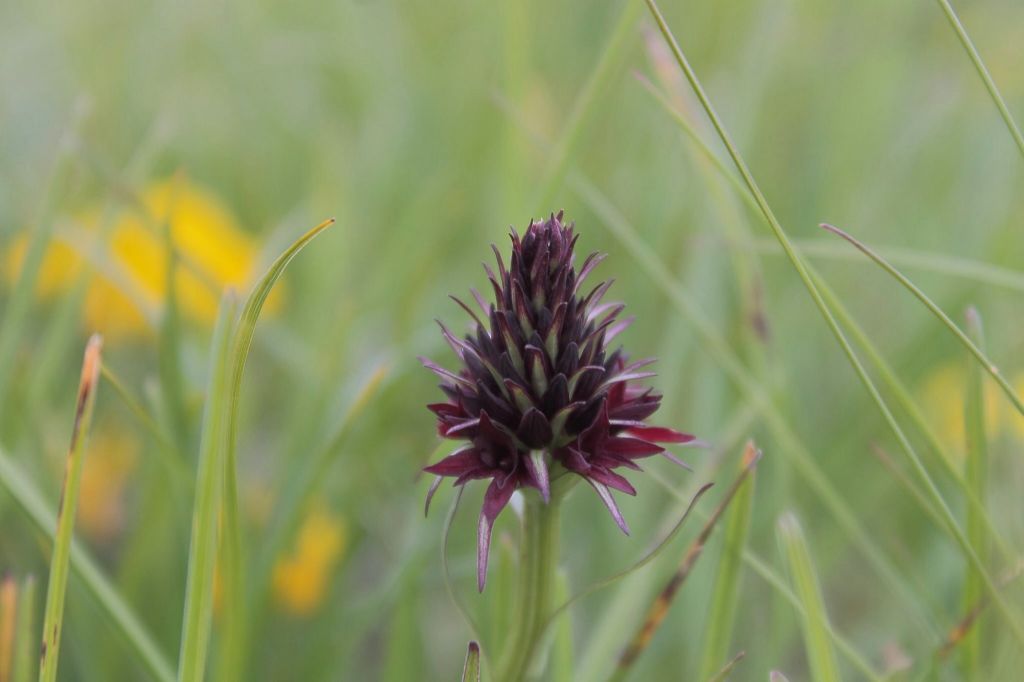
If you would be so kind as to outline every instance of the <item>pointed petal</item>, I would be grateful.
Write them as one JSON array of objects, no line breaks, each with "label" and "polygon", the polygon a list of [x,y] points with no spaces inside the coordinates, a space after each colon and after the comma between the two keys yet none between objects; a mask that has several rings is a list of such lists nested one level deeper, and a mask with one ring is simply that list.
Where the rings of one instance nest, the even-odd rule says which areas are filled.
[{"label": "pointed petal", "polygon": [[585,260],[580,270],[575,283],[574,294],[579,288],[579,287],[593,269],[603,261],[608,256],[605,254],[596,252],[589,255]]},{"label": "pointed petal", "polygon": [[425,367],[441,377],[456,383],[464,385],[475,390],[475,384],[471,381],[454,373],[442,367],[425,357],[419,356],[418,358]]},{"label": "pointed petal", "polygon": [[664,448],[656,444],[636,438],[624,437],[619,436],[606,439],[601,443],[601,447],[604,452],[612,454],[631,458],[647,456],[662,453]]},{"label": "pointed petal", "polygon": [[612,340],[619,335],[635,322],[635,316],[629,316],[619,321],[608,329],[605,334],[605,345],[610,344]]},{"label": "pointed petal", "polygon": [[541,493],[543,498],[546,503],[550,501],[550,487],[548,467],[544,451],[542,450],[533,450],[525,460],[526,467]]},{"label": "pointed petal", "polygon": [[592,480],[630,495],[636,495],[636,490],[627,479],[611,470],[594,466],[587,475]]},{"label": "pointed petal", "polygon": [[428,516],[430,506],[432,499],[441,483],[444,477],[437,475],[429,487],[426,497],[424,507],[424,517]]},{"label": "pointed petal", "polygon": [[477,555],[478,589],[481,593],[485,587],[492,527],[497,516],[504,507],[517,487],[513,485],[499,486],[498,481],[494,480],[485,494],[478,525],[478,548]]},{"label": "pointed petal", "polygon": [[630,534],[628,526],[607,486],[588,477],[585,477],[586,481],[593,487],[611,514],[616,523],[626,536]]},{"label": "pointed petal", "polygon": [[479,455],[478,451],[472,446],[467,446],[457,450],[438,462],[434,464],[424,468],[425,472],[434,474],[440,476],[459,476],[469,470],[480,466]]},{"label": "pointed petal", "polygon": [[602,387],[608,387],[620,383],[649,378],[657,376],[655,372],[623,372],[612,377],[602,382]]},{"label": "pointed petal", "polygon": [[629,433],[645,440],[664,443],[687,444],[696,440],[695,436],[677,431],[669,428],[653,426],[641,426],[631,425],[626,429]]},{"label": "pointed petal", "polygon": [[446,437],[452,438],[453,434],[457,434],[461,432],[478,426],[480,422],[480,418],[470,418],[454,426],[447,429],[445,433]]}]

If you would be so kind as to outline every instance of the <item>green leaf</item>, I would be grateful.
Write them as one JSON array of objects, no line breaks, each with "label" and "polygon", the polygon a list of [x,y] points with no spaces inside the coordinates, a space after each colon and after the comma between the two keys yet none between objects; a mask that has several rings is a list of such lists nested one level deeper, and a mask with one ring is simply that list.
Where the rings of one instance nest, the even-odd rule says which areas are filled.
[{"label": "green leaf", "polygon": [[480,682],[481,678],[481,665],[480,646],[476,641],[472,641],[468,644],[467,653],[461,678],[461,682]]}]

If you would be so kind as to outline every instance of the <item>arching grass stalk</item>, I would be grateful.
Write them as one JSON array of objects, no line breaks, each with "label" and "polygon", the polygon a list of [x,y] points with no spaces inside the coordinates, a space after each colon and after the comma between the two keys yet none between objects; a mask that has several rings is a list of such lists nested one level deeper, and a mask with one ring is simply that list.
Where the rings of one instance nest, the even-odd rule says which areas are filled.
[{"label": "arching grass stalk", "polygon": [[927,472],[922,469],[913,447],[860,361],[815,284],[807,268],[772,211],[752,174],[717,114],[702,86],[654,0],[645,0],[662,34],[743,180],[756,201],[769,227],[779,242],[842,350],[903,449],[907,452],[923,480],[927,482],[934,496],[939,500],[940,508],[947,521],[949,531],[955,538],[966,558],[982,577],[987,591],[993,598],[1001,615],[1018,641],[1024,645],[1024,627],[1003,597],[947,505],[935,488]]},{"label": "arching grass stalk", "polygon": [[995,380],[1017,411],[1024,415],[1024,402],[998,368],[969,336],[935,303],[918,287],[884,258],[864,243],[843,230],[827,223],[822,223],[822,228],[844,239],[866,255],[887,273],[895,279],[925,305],[976,359],[984,370]]}]

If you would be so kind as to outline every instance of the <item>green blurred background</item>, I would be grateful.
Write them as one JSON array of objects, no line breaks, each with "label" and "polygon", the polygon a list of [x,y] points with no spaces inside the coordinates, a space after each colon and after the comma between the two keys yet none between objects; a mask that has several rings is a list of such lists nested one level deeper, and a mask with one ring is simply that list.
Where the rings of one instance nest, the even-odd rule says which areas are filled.
[{"label": "green blurred background", "polygon": [[[118,317],[89,290],[98,276],[131,298],[146,247],[110,249],[109,238],[147,204],[155,187],[194,188],[217,216],[197,229],[195,251],[208,308],[221,285],[245,287],[288,242],[329,215],[338,223],[297,259],[258,329],[243,388],[240,458],[252,637],[245,679],[457,679],[470,631],[447,595],[440,558],[447,484],[426,521],[419,469],[438,445],[425,405],[441,395],[415,355],[454,364],[433,320],[461,329],[465,315],[446,296],[487,284],[480,267],[493,241],[505,250],[507,229],[563,207],[581,234],[580,249],[611,254],[599,271],[638,322],[621,338],[633,356],[658,355],[656,387],[666,395],[658,421],[699,435],[713,447],[685,452],[694,474],[657,460],[631,478],[641,494],[619,501],[634,533],[623,538],[594,495],[582,490],[565,505],[563,561],[575,589],[636,561],[673,519],[700,483],[721,482],[701,504],[708,511],[734,474],[747,436],[761,445],[749,547],[785,581],[787,568],[774,531],[779,514],[792,509],[804,527],[833,625],[881,673],[913,660],[913,680],[963,616],[964,561],[958,549],[871,450],[877,444],[909,472],[891,435],[768,230],[695,150],[639,79],[647,79],[726,158],[643,6],[616,2],[188,2],[0,3],[0,248],[4,252],[3,305],[11,365],[0,374],[2,446],[56,504],[81,351],[92,320]],[[663,11],[778,216],[904,380],[961,468],[967,354],[923,307],[851,247],[817,229],[823,220],[841,226],[886,253],[959,323],[970,303],[982,312],[989,355],[1024,389],[1022,157],[935,2],[664,2]],[[158,281],[141,298],[151,324],[108,334],[105,361],[154,422],[141,421],[110,385],[102,386],[84,495],[103,507],[79,535],[173,661],[178,648],[192,504],[191,490],[211,331],[208,313],[182,311],[178,337],[161,332],[166,290]],[[581,602],[572,612],[577,680],[602,679],[698,529],[694,520],[651,567]],[[772,586],[745,569],[731,651],[747,651],[732,679],[764,680],[772,668],[809,680],[798,615]],[[716,535],[636,670],[634,679],[696,679],[722,538]],[[679,307],[697,306],[764,390],[893,574],[882,576],[797,467],[791,445],[755,411]],[[145,674],[104,615],[71,581],[60,673],[65,680],[143,679]],[[962,17],[1013,112],[1024,112],[1024,5],[1008,0],[963,3]],[[990,515],[1011,548],[1024,542],[1020,499],[1024,421],[993,389],[989,397]],[[455,589],[487,628],[504,597],[500,575],[481,598],[473,590],[475,521],[482,486],[471,485],[451,532],[449,553]],[[0,489],[0,571],[46,578],[48,545]],[[34,230],[74,254],[46,269],[24,315],[10,314],[20,250]],[[994,613],[982,612],[984,679],[1014,679],[1024,660]],[[959,519],[965,514],[962,498],[934,456],[926,460]],[[954,655],[935,667],[940,679],[965,678]],[[511,541],[516,525],[507,511],[496,528]],[[1020,613],[1021,588],[1010,585],[1005,595]],[[1011,567],[992,558],[993,576]]]}]

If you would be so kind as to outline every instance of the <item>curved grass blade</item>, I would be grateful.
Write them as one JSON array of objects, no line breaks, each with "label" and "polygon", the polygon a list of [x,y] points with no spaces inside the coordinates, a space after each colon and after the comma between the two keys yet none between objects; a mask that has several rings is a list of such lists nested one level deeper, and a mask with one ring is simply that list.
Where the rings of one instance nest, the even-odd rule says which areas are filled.
[{"label": "curved grass blade", "polygon": [[227,419],[225,412],[229,388],[231,339],[236,307],[235,297],[229,293],[222,299],[212,342],[206,403],[204,412],[195,488],[185,600],[178,668],[178,682],[195,682],[204,679],[211,626],[219,515],[226,457]]},{"label": "curved grass blade", "polygon": [[955,322],[919,288],[889,262],[867,245],[843,230],[827,223],[822,223],[822,228],[846,240],[871,259],[922,302],[981,364],[982,368],[994,379],[1020,414],[1024,416],[1024,404],[1009,382],[1002,374],[999,369]]},{"label": "curved grass blade", "polygon": [[[70,558],[71,568],[82,581],[83,585],[128,644],[136,653],[149,674],[160,682],[171,682],[174,678],[173,668],[146,627],[83,548],[72,542]],[[41,492],[15,461],[0,450],[0,483],[41,533],[52,540],[56,535],[56,516],[45,501]]]},{"label": "curved grass blade", "polygon": [[224,597],[223,644],[218,670],[218,679],[238,679],[242,676],[247,646],[247,611],[245,599],[246,585],[244,570],[244,552],[238,508],[237,475],[237,449],[238,409],[240,401],[242,377],[258,319],[264,304],[272,289],[292,259],[315,238],[336,221],[332,218],[322,222],[298,239],[275,260],[255,286],[246,301],[232,337],[230,355],[227,359],[230,364],[224,417],[225,421],[225,459],[221,510],[224,526],[222,545],[222,566],[225,586]]},{"label": "curved grass blade", "polygon": [[791,581],[804,608],[802,620],[806,651],[813,679],[822,682],[839,682],[841,678],[832,645],[825,628],[828,619],[820,586],[800,524],[792,513],[785,513],[778,521],[777,532],[781,547],[787,559]]},{"label": "curved grass blade", "polygon": [[915,451],[863,366],[815,284],[811,274],[781,226],[717,114],[654,0],[645,0],[664,37],[702,106],[771,230],[779,242],[833,335],[903,449],[918,469],[918,473],[927,484],[947,520],[948,528],[969,561],[983,576],[986,588],[995,600],[1002,617],[1020,643],[1024,645],[1024,627],[998,590],[928,474],[921,466]]},{"label": "curved grass blade", "polygon": [[730,377],[739,389],[747,395],[751,404],[761,415],[780,445],[780,449],[839,524],[861,550],[865,558],[888,584],[894,593],[899,594],[908,610],[923,631],[935,631],[933,618],[923,612],[893,564],[882,552],[835,487],[827,478],[808,448],[786,420],[767,388],[747,371],[705,313],[698,307],[685,287],[650,247],[643,242],[632,225],[593,187],[581,179],[575,179],[574,188],[599,219],[621,242],[668,298],[677,311],[689,321],[708,353]]},{"label": "curved grass blade", "polygon": [[[742,560],[777,593],[791,605],[797,613],[803,615],[805,612],[802,604],[785,582],[772,568],[753,551],[748,547],[742,550]],[[837,648],[849,662],[859,670],[870,682],[882,682],[883,679],[847,640],[827,623],[824,623],[827,633]],[[685,500],[684,496],[669,482],[652,470],[649,474],[664,490],[677,499]]]},{"label": "curved grass blade", "polygon": [[[958,256],[887,245],[878,249],[885,253],[887,260],[895,265],[925,272],[963,279],[975,283],[1001,288],[1011,292],[1024,293],[1024,272],[1017,269],[995,265],[984,261],[965,258]],[[862,258],[841,245],[826,240],[794,239],[793,243],[803,255],[816,259],[823,259],[853,262],[862,262]],[[760,253],[778,255],[784,252],[773,238],[759,238],[738,246],[751,249]],[[741,186],[740,191],[749,196]]]},{"label": "curved grass blade", "polygon": [[[692,326],[704,348],[749,399],[751,404],[765,419],[775,438],[779,440],[781,450],[840,525],[862,551],[863,555],[894,592],[901,596],[908,611],[922,631],[937,633],[933,618],[924,613],[892,562],[887,558],[825,475],[809,450],[789,424],[775,403],[769,390],[753,377],[732,351],[724,337],[718,332],[708,315],[697,306],[687,290],[652,249],[642,242],[637,232],[611,203],[581,175],[575,174],[571,179],[572,188],[640,264],[655,284],[661,288],[671,303]],[[742,196],[749,197],[749,192],[718,162],[716,166],[733,179]],[[709,155],[717,159],[706,145],[697,138],[701,148]],[[539,144],[543,143],[534,133],[533,138]],[[758,205],[749,199],[756,210]]]},{"label": "curved grass blade", "polygon": [[[698,679],[710,679],[726,657],[731,642],[739,594],[739,587],[743,552],[746,546],[753,504],[755,478],[752,472],[746,482],[741,484],[727,518],[722,555],[717,568],[712,596],[708,612],[701,666]],[[752,441],[747,441],[740,466],[745,470],[758,451]]]},{"label": "curved grass blade", "polygon": [[653,602],[644,621],[618,659],[617,668],[611,679],[615,681],[624,680],[633,664],[648,647],[654,635],[667,615],[676,595],[692,571],[717,523],[761,457],[761,453],[752,447],[744,456],[744,467],[711,515],[698,535],[689,546],[680,565]]},{"label": "curved grass blade", "polygon": [[479,644],[475,640],[469,642],[467,649],[467,653],[461,677],[461,682],[480,682],[481,678],[481,653]]},{"label": "curved grass blade", "polygon": [[1024,156],[1024,138],[1015,120],[977,50],[952,6],[948,0],[937,0],[949,23],[966,52],[1005,123],[1020,153]]},{"label": "curved grass blade", "polygon": [[[867,335],[812,265],[806,264],[807,270],[827,304],[868,356],[884,381],[925,439],[950,478],[957,483],[973,510],[984,522],[989,534],[997,545],[1004,558],[1011,558],[1012,554],[1005,542],[997,532],[985,508],[978,500],[960,472],[952,466],[947,450],[903,384]],[[639,79],[645,88],[676,122],[698,150],[722,176],[726,178],[750,209],[763,216],[760,207],[749,190],[725,165],[670,102],[645,79]],[[946,506],[915,451],[903,449],[919,478],[923,480],[931,496],[941,508]],[[1000,284],[1016,283],[1024,288],[1024,278],[1004,273],[1010,280],[1001,279]],[[951,517],[947,514],[940,517],[939,528],[945,528]],[[931,517],[934,506],[929,504],[921,506]],[[784,252],[777,240],[773,240],[774,247]]]},{"label": "curved grass blade", "polygon": [[585,588],[571,597],[554,609],[548,618],[544,627],[548,628],[553,621],[579,600],[615,583],[647,565],[651,562],[662,552],[681,529],[697,502],[714,484],[709,483],[702,486],[691,499],[686,509],[674,527],[646,554],[638,561],[625,569],[598,581]]},{"label": "curved grass blade", "polygon": [[60,499],[57,512],[55,541],[51,559],[43,624],[43,640],[41,652],[39,680],[43,682],[53,682],[56,678],[70,560],[71,546],[80,490],[81,477],[95,403],[101,363],[102,338],[98,335],[93,335],[88,342],[84,355],[73,426]]}]

